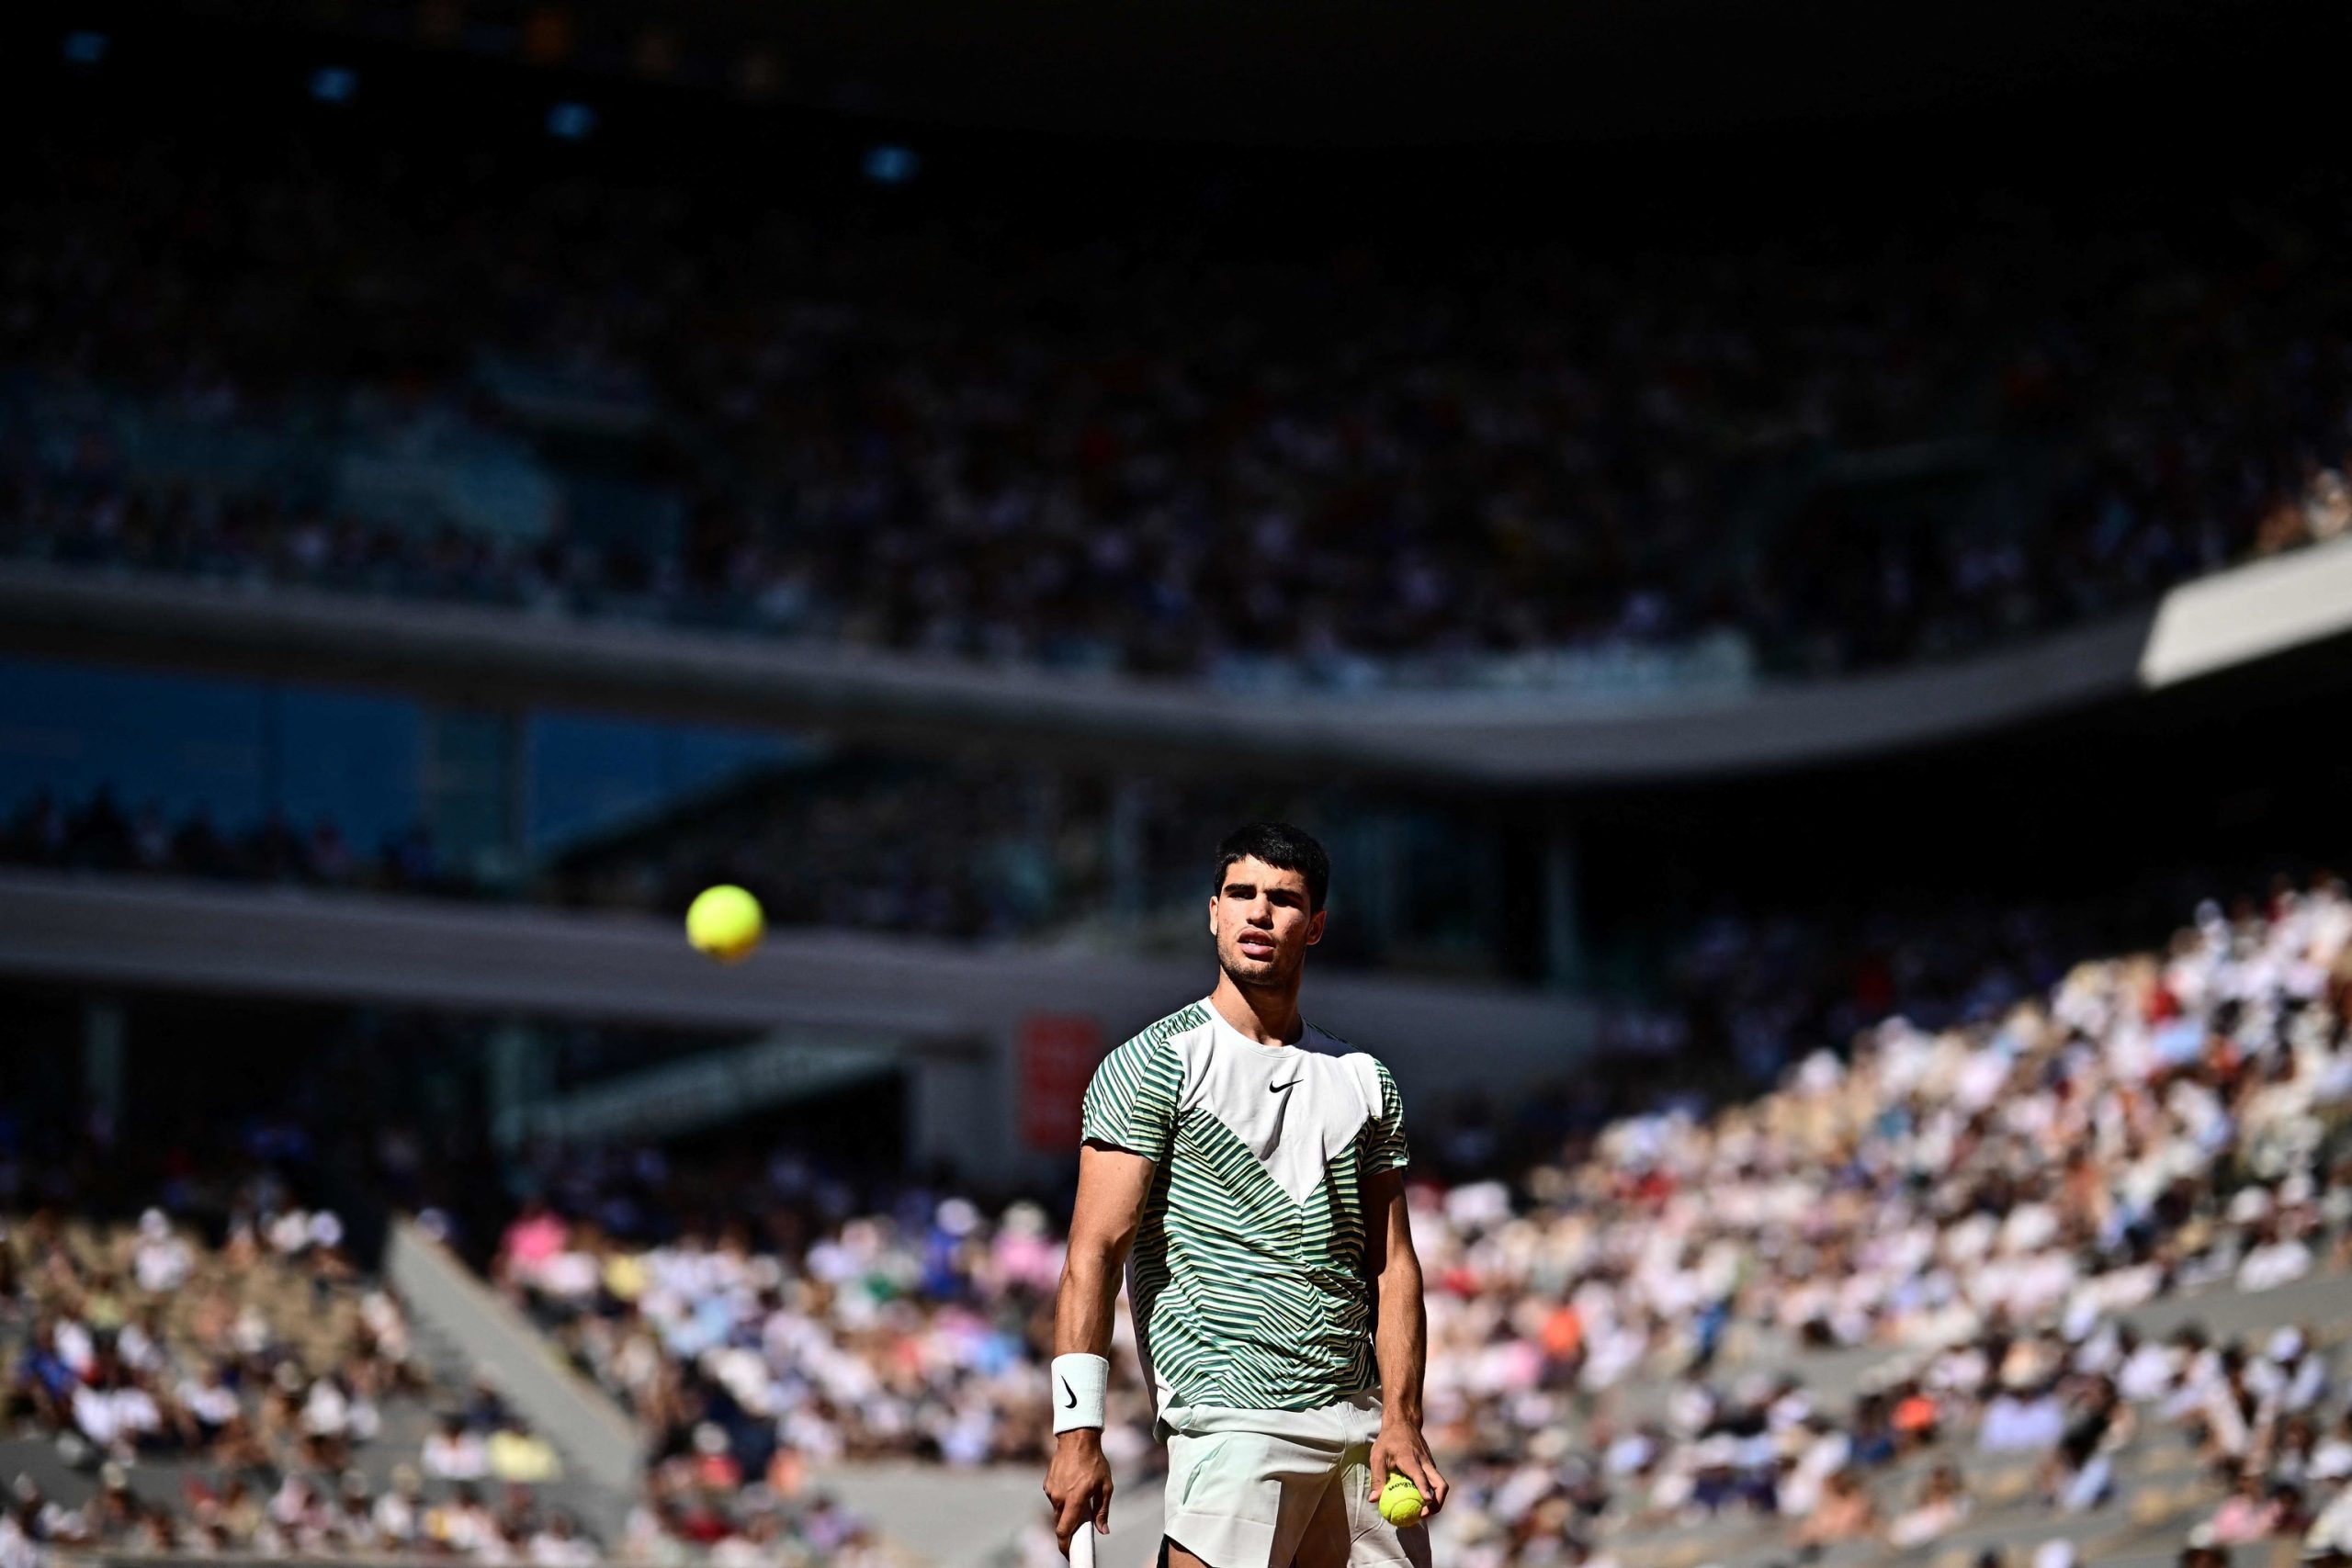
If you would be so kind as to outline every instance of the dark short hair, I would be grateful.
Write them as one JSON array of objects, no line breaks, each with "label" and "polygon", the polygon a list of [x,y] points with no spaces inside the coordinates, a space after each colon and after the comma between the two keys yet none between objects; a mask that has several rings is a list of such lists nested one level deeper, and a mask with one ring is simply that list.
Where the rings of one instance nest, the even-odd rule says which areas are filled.
[{"label": "dark short hair", "polygon": [[1270,866],[1301,873],[1306,884],[1311,911],[1319,911],[1324,906],[1329,882],[1329,859],[1323,846],[1309,834],[1289,823],[1259,820],[1235,829],[1219,844],[1212,896],[1221,890],[1228,867],[1243,858],[1254,858]]}]

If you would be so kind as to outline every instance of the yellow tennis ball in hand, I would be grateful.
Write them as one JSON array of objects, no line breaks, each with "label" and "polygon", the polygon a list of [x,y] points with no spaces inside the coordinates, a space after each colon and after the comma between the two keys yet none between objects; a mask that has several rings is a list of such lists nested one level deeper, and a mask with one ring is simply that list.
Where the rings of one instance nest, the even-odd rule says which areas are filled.
[{"label": "yellow tennis ball in hand", "polygon": [[721,884],[706,889],[694,899],[685,917],[689,943],[707,955],[721,962],[732,962],[747,954],[760,941],[763,931],[763,915],[758,901],[742,887]]},{"label": "yellow tennis ball in hand", "polygon": [[1400,1472],[1391,1472],[1380,1495],[1377,1506],[1381,1516],[1392,1525],[1400,1529],[1413,1525],[1420,1518],[1424,1506],[1424,1497],[1411,1479]]}]

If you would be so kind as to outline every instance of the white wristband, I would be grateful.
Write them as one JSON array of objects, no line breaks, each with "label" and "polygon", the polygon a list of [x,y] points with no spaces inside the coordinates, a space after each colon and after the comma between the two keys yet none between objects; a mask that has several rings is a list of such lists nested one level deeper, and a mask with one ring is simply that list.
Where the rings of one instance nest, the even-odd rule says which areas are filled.
[{"label": "white wristband", "polygon": [[1081,1427],[1102,1428],[1105,1425],[1104,1406],[1109,1364],[1105,1357],[1082,1353],[1056,1356],[1051,1364],[1051,1376],[1055,1434]]}]

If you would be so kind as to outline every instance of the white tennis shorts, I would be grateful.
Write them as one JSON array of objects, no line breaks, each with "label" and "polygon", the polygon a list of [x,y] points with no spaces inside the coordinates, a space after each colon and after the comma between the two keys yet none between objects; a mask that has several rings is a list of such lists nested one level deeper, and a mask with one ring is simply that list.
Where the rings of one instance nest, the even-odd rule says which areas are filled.
[{"label": "white tennis shorts", "polygon": [[1369,1494],[1368,1454],[1380,1425],[1379,1397],[1369,1393],[1305,1412],[1256,1411],[1202,1406],[1172,1406],[1161,1414],[1169,1456],[1164,1534],[1214,1568],[1431,1568],[1428,1532],[1419,1523],[1400,1530],[1382,1517]]}]

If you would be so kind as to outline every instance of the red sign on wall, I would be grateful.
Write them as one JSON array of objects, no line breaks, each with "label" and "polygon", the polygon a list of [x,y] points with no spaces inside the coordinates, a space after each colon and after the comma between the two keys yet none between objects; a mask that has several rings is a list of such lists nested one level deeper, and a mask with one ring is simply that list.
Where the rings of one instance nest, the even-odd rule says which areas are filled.
[{"label": "red sign on wall", "polygon": [[1031,1014],[1022,1024],[1019,1039],[1021,1072],[1020,1120],[1023,1140],[1033,1149],[1067,1152],[1076,1149],[1080,1134],[1080,1105],[1084,1091],[1104,1052],[1100,1025],[1093,1018],[1080,1014]]}]

